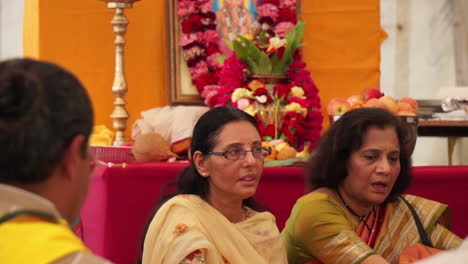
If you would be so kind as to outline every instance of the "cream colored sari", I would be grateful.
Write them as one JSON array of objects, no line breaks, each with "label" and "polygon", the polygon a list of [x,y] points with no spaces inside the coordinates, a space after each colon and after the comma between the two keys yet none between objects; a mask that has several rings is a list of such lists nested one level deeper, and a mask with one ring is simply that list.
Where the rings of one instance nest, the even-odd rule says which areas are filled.
[{"label": "cream colored sari", "polygon": [[250,211],[251,217],[241,222],[234,224],[230,222],[219,212],[199,197],[194,195],[178,195],[165,203],[158,211],[151,223],[145,239],[143,253],[143,264],[174,264],[178,263],[195,250],[202,250],[207,263],[224,263],[237,264],[254,263],[258,264],[267,263],[278,264],[287,262],[284,246],[273,215],[267,212],[261,213]]}]

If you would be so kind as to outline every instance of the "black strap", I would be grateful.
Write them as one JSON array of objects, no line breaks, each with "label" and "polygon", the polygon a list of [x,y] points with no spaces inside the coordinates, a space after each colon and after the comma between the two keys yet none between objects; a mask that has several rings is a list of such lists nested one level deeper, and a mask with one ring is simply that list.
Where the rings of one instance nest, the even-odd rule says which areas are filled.
[{"label": "black strap", "polygon": [[8,221],[12,219],[17,217],[26,215],[39,217],[51,222],[57,223],[60,221],[54,215],[42,211],[34,210],[19,210],[21,211],[17,211],[3,215],[0,219],[0,224]]},{"label": "black strap", "polygon": [[416,224],[421,240],[423,244],[424,245],[429,247],[433,247],[433,246],[429,238],[417,213],[411,204],[402,196],[400,196],[401,200],[407,205],[411,212],[414,220]]}]

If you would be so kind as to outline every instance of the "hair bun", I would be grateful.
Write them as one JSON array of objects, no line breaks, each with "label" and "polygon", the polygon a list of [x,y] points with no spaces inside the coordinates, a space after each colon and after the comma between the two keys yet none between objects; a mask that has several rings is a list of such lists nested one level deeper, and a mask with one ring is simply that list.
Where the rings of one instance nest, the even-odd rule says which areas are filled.
[{"label": "hair bun", "polygon": [[27,72],[13,71],[9,71],[8,69],[3,73],[0,72],[0,127],[7,127],[16,125],[27,117],[34,109],[38,99],[39,94],[38,91],[38,87],[40,84],[35,77]]}]

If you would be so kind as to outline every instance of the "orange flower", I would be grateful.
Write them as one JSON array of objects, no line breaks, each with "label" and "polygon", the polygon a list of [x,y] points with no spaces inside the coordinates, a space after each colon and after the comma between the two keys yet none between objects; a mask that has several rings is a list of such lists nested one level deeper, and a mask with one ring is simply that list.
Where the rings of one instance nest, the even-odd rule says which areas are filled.
[{"label": "orange flower", "polygon": [[175,228],[173,232],[175,234],[180,234],[184,232],[188,229],[188,226],[184,224],[178,224]]},{"label": "orange flower", "polygon": [[253,80],[249,82],[247,86],[253,91],[255,92],[256,90],[260,88],[264,88],[265,86],[265,84],[261,81],[257,80]]}]

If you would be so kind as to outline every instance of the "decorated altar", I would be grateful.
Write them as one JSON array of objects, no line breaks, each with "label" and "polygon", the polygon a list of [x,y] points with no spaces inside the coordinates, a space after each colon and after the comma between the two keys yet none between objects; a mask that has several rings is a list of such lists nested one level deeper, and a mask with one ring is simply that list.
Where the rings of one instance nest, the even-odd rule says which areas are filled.
[{"label": "decorated altar", "polygon": [[250,1],[206,0],[177,0],[177,13],[180,24],[180,44],[183,58],[191,75],[191,82],[209,107],[228,105],[244,110],[256,118],[262,139],[266,141],[283,140],[298,152],[311,150],[320,136],[322,120],[318,90],[302,59],[300,49],[305,28],[305,24],[299,21],[298,4],[295,0],[280,1],[276,0]]}]

